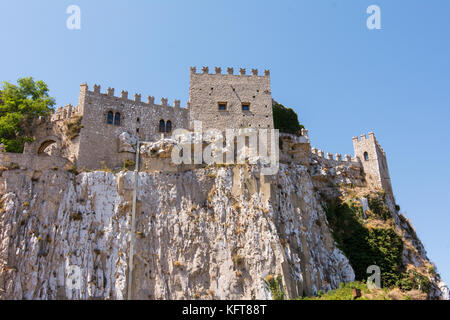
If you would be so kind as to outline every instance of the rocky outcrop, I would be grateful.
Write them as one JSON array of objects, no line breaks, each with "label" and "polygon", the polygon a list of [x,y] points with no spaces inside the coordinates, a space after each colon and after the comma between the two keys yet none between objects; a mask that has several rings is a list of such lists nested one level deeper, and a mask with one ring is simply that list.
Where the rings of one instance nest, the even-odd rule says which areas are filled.
[{"label": "rocky outcrop", "polygon": [[[262,279],[281,276],[283,287],[288,299],[337,287],[340,282],[353,280],[354,273],[345,256],[337,249],[327,226],[325,215],[316,196],[306,167],[299,165],[282,165],[278,174],[270,179],[260,175],[257,166],[208,167],[180,173],[139,173],[136,212],[137,225],[132,298],[137,299],[270,299],[273,295]],[[123,171],[116,174],[102,171],[82,173],[76,176],[61,170],[45,170],[38,176],[25,170],[6,170],[0,178],[1,202],[0,227],[0,299],[124,299],[127,295],[128,275],[127,271],[134,172]],[[79,270],[79,289],[71,283],[73,270]]]},{"label": "rocky outcrop", "polygon": [[[127,286],[131,281],[132,299],[248,299],[295,298],[337,288],[340,283],[355,280],[355,273],[346,256],[337,248],[323,207],[330,199],[351,198],[360,204],[363,218],[368,227],[392,227],[403,241],[402,264],[406,271],[420,272],[432,284],[427,297],[435,299],[448,299],[448,289],[427,257],[425,249],[408,220],[398,212],[393,197],[386,196],[386,205],[392,218],[385,221],[368,219],[371,212],[367,197],[381,191],[369,187],[359,164],[354,161],[338,162],[309,154],[309,144],[283,135],[280,144],[282,153],[279,171],[274,176],[261,175],[261,165],[244,164],[207,166],[203,165],[175,166],[170,157],[175,142],[167,138],[141,147],[142,172],[104,170],[80,173],[63,158],[1,153],[0,180],[0,299],[124,299],[128,297]],[[136,185],[136,229],[132,236],[136,237],[132,279],[128,279],[133,193]],[[134,160],[137,140],[125,133],[120,139],[121,151]],[[282,292],[273,292],[274,287],[281,288]]]},{"label": "rocky outcrop", "polygon": [[136,145],[138,140],[136,136],[129,133],[129,132],[123,131],[119,136],[119,152],[124,152],[135,153],[136,151]]}]

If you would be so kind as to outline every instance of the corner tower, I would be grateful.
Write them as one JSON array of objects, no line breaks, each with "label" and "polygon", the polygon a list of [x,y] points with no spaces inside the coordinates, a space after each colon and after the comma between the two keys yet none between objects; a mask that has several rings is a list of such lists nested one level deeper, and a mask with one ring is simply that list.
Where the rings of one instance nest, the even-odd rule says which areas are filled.
[{"label": "corner tower", "polygon": [[189,110],[190,114],[190,126],[192,130],[194,120],[202,121],[203,129],[214,128],[221,130],[228,128],[232,128],[236,129],[243,128],[273,128],[272,101],[270,82],[270,72],[266,69],[263,75],[258,75],[258,69],[252,69],[251,74],[247,75],[246,70],[241,68],[239,74],[235,75],[232,68],[227,68],[227,74],[222,74],[221,68],[215,67],[215,74],[210,74],[208,67],[203,67],[201,73],[197,73],[195,67],[191,67],[190,78],[189,98],[190,102]]},{"label": "corner tower", "polygon": [[353,137],[353,144],[355,156],[362,164],[368,182],[373,184],[376,187],[381,188],[393,197],[393,194],[390,177],[385,153],[379,144],[373,132],[369,132],[368,139],[364,133],[360,139],[357,137]]}]

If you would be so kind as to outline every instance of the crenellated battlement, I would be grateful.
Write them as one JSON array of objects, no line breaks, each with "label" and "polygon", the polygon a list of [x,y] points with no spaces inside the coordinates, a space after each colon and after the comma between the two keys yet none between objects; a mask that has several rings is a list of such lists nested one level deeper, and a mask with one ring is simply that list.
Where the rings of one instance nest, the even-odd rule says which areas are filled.
[{"label": "crenellated battlement", "polygon": [[272,101],[270,79],[270,73],[267,69],[261,76],[256,68],[252,69],[227,67],[226,74],[220,66],[212,69],[206,65],[199,70],[195,67],[191,67],[189,95],[190,109],[190,125],[193,126],[193,120],[201,121],[206,128],[218,128],[223,129],[231,127],[273,128]]},{"label": "crenellated battlement", "polygon": [[[189,98],[185,108],[181,108],[181,101],[177,98],[170,105],[167,97],[162,97],[155,102],[155,97],[150,95],[146,98],[140,93],[130,93],[126,90],[119,90],[109,87],[103,93],[100,84],[94,84],[90,91],[86,82],[80,85],[79,101],[77,107],[67,105],[56,109],[50,117],[44,117],[35,122],[40,131],[37,143],[24,148],[34,154],[42,153],[48,146],[48,142],[56,142],[56,150],[65,155],[79,167],[98,168],[101,162],[110,167],[120,166],[124,160],[134,159],[133,148],[129,146],[117,148],[116,142],[121,142],[120,136],[124,133],[144,141],[155,141],[177,129],[195,130],[195,122],[201,122],[203,131],[210,129],[240,129],[247,128],[268,130],[275,128],[272,109],[273,103],[270,79],[270,71],[266,70],[261,74],[258,69],[210,67],[204,66],[199,70],[195,67],[190,68]],[[342,172],[354,172],[361,179],[360,184],[364,183],[382,188],[392,194],[385,152],[377,141],[373,132],[353,137],[354,157],[350,155],[335,154],[311,147],[308,130],[303,128],[300,135],[280,133],[281,161],[299,163],[306,166],[315,168],[319,181],[323,181],[324,176],[341,176],[340,182],[349,184]],[[82,116],[76,121],[62,122],[76,115]]]},{"label": "crenellated battlement", "polygon": [[74,116],[78,113],[78,108],[70,104],[67,104],[67,105],[63,107],[59,107],[55,110],[54,110],[50,116],[50,121],[54,122],[55,121],[67,120]]},{"label": "crenellated battlement", "polygon": [[366,134],[363,134],[359,136],[361,137],[356,136],[352,138],[355,144],[356,143],[362,143],[369,142],[369,141],[375,144],[380,150],[384,155],[385,153],[383,149],[380,145],[375,136],[373,132],[369,132],[367,138]]},{"label": "crenellated battlement", "polygon": [[352,162],[356,163],[359,161],[355,158],[352,158],[351,155],[346,154],[343,159],[342,154],[337,153],[334,155],[328,152],[327,151],[326,156],[324,151],[313,147],[312,149],[311,147],[311,153],[316,156],[324,160],[331,161],[329,162],[336,163],[341,163],[345,162],[348,163]]},{"label": "crenellated battlement", "polygon": [[250,73],[248,73],[246,68],[239,68],[239,73],[235,74],[234,70],[235,69],[231,67],[227,67],[227,72],[226,74],[222,74],[222,68],[220,67],[214,67],[215,73],[210,73],[209,71],[209,67],[205,66],[201,68],[201,72],[197,72],[197,68],[194,66],[190,68],[191,72],[191,75],[221,75],[246,76],[250,77],[254,76],[265,77],[269,77],[270,75],[270,70],[264,70],[264,74],[260,75],[259,76],[258,69],[251,69]]},{"label": "crenellated battlement", "polygon": [[[93,84],[93,89],[91,92],[86,82],[80,85],[82,90],[87,93],[94,95],[106,97],[113,98],[117,100],[121,100],[134,103],[146,105],[154,105],[158,106],[158,104],[155,104],[155,96],[148,96],[147,101],[142,101],[142,95],[138,93],[134,93],[134,99],[129,99],[128,91],[122,89],[120,96],[115,96],[115,88],[108,87],[105,93],[101,93],[101,86],[97,84]],[[171,106],[168,102],[168,98],[162,96],[159,106],[170,107],[181,108],[181,100],[175,99]]]},{"label": "crenellated battlement", "polygon": [[368,134],[368,138],[366,134],[361,134],[360,137],[356,136],[355,136],[351,139],[355,142],[362,142],[368,140],[372,141],[376,141],[376,138],[373,132],[369,132]]}]

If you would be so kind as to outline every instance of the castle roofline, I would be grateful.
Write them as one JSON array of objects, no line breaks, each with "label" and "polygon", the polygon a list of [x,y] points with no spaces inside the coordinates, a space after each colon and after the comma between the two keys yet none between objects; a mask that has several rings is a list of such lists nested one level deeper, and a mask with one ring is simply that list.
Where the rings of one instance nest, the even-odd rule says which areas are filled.
[{"label": "castle roofline", "polygon": [[[89,88],[86,82],[85,82],[80,85],[80,90],[88,92],[92,94],[119,99],[120,99],[137,103],[153,105],[159,105],[155,101],[155,96],[148,96],[147,102],[141,100],[141,94],[135,93],[134,95],[134,99],[128,99],[128,91],[122,90],[120,97],[114,95],[116,89],[108,87],[106,92],[104,93],[101,92],[101,85],[94,84],[92,92]],[[181,102],[179,99],[175,99],[172,106],[168,104],[168,98],[162,96],[161,101],[161,106],[165,106],[179,108],[181,107]]]},{"label": "castle roofline", "polygon": [[270,76],[270,70],[264,70],[264,74],[263,75],[259,75],[258,73],[258,69],[251,69],[251,74],[247,74],[247,72],[245,68],[239,68],[239,74],[234,74],[234,68],[230,67],[227,67],[227,74],[222,74],[222,68],[220,67],[215,67],[215,73],[209,73],[209,67],[205,66],[202,67],[200,72],[197,73],[197,69],[194,65],[190,68],[191,74],[200,75],[225,75],[246,76],[259,76],[266,77]]}]

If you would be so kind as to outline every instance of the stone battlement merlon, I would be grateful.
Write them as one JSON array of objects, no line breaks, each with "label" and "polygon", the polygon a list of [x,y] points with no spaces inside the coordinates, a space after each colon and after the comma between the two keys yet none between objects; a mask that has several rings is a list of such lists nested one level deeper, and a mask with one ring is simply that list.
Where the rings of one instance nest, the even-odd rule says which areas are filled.
[{"label": "stone battlement merlon", "polygon": [[247,74],[247,69],[243,68],[239,68],[239,74],[235,74],[234,72],[234,68],[230,67],[229,67],[225,70],[227,70],[226,74],[222,74],[222,68],[220,67],[215,67],[215,73],[210,73],[209,71],[209,67],[205,66],[201,68],[201,72],[197,72],[197,68],[194,66],[190,68],[191,72],[191,75],[220,75],[227,76],[225,75],[242,76],[246,76],[250,77],[254,76],[263,77],[270,77],[270,70],[264,70],[264,74],[259,76],[258,69],[251,69],[251,70],[250,74]]},{"label": "stone battlement merlon", "polygon": [[362,142],[367,140],[368,141],[373,141],[383,154],[385,154],[384,150],[383,149],[376,138],[375,134],[372,132],[368,132],[368,138],[365,133],[360,136],[361,137],[355,136],[351,139],[355,142]]},{"label": "stone battlement merlon", "polygon": [[330,161],[334,163],[348,163],[352,162],[355,163],[359,163],[356,157],[352,159],[351,155],[346,154],[343,159],[342,154],[341,154],[336,153],[334,156],[332,153],[326,153],[326,156],[324,152],[324,151],[313,147],[312,149],[311,147],[311,153],[324,160],[326,160]]},{"label": "stone battlement merlon", "polygon": [[175,99],[172,105],[169,105],[168,98],[162,97],[161,100],[161,104],[155,104],[155,96],[148,96],[147,101],[142,101],[142,95],[137,93],[134,94],[134,99],[130,99],[128,96],[128,91],[122,90],[120,96],[114,96],[115,90],[116,89],[108,87],[106,93],[101,93],[101,85],[94,84],[92,92],[86,83],[80,84],[80,90],[90,94],[95,95],[112,98],[117,101],[122,100],[135,103],[152,106],[152,105],[176,108],[181,108],[181,100]]},{"label": "stone battlement merlon", "polygon": [[355,141],[359,142],[367,140],[372,140],[377,142],[378,143],[376,138],[373,132],[369,132],[368,134],[368,138],[366,134],[361,134],[359,137],[357,136],[352,137],[352,140]]}]

